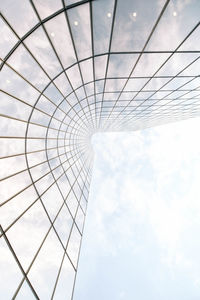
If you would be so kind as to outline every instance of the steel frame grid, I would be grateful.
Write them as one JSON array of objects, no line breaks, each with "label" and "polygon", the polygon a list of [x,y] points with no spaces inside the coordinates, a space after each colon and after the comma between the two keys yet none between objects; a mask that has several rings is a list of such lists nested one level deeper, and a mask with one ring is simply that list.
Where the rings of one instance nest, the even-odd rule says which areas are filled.
[{"label": "steel frame grid", "polygon": [[[149,51],[145,50],[170,1],[166,1],[141,51],[111,52],[113,32],[116,20],[117,0],[113,1],[113,12],[108,51],[100,54],[95,54],[94,49],[93,18],[94,0],[85,0],[66,6],[64,0],[62,0],[62,8],[42,20],[35,6],[34,1],[29,0],[39,22],[21,38],[10,24],[6,17],[2,15],[3,20],[17,38],[18,41],[2,61],[1,70],[6,66],[40,94],[33,105],[22,99],[3,90],[4,94],[26,106],[30,107],[31,111],[27,120],[4,114],[0,114],[3,118],[24,123],[26,127],[25,136],[1,136],[0,138],[14,141],[17,139],[24,140],[24,152],[6,155],[2,155],[0,159],[3,160],[15,157],[24,157],[27,168],[18,171],[1,178],[0,183],[28,171],[31,183],[0,204],[3,206],[31,187],[35,189],[37,198],[16,217],[4,230],[1,226],[1,235],[5,240],[23,274],[23,278],[12,299],[16,299],[25,279],[36,298],[40,299],[27,275],[31,269],[49,233],[53,229],[63,250],[63,255],[56,278],[51,297],[53,300],[62,269],[64,258],[67,257],[75,271],[76,279],[77,270],[68,254],[67,249],[74,226],[78,229],[82,241],[82,232],[78,227],[76,218],[79,208],[85,217],[86,209],[82,208],[81,200],[84,199],[87,208],[87,202],[93,161],[88,140],[94,132],[100,131],[130,130],[137,128],[137,121],[146,120],[147,124],[157,122],[161,119],[165,116],[167,121],[178,119],[181,113],[183,119],[189,117],[199,115],[199,94],[188,98],[183,97],[193,91],[198,91],[199,87],[182,90],[181,88],[198,78],[200,75],[181,75],[182,72],[188,68],[200,58],[198,57],[174,76],[156,76],[158,72],[174,54],[199,54],[200,50],[182,51],[178,50],[188,38],[199,26],[199,21],[174,51]],[[41,204],[49,221],[50,226],[44,238],[26,271],[25,272],[7,236],[7,232],[31,209],[38,200]],[[44,24],[62,13],[65,15],[66,25],[68,27],[75,55],[76,62],[65,69],[61,60]],[[91,50],[92,56],[78,60],[78,50],[74,39],[68,14],[68,10],[73,9],[82,5],[88,5],[90,24]],[[62,71],[52,79],[48,73],[25,43],[26,39],[38,28],[42,28],[49,43],[61,67]],[[8,63],[8,59],[12,56],[20,45],[24,46],[26,50],[47,77],[49,81],[43,90],[38,89],[34,84]],[[110,55],[135,54],[139,55],[128,77],[107,77],[110,61]],[[135,68],[143,54],[171,54],[152,76],[136,77],[134,73]],[[63,202],[52,221],[41,197],[55,185]],[[64,205],[71,216],[72,222],[66,246],[64,245],[54,225]],[[139,90],[129,90],[137,94],[125,105],[118,105],[122,93],[130,93],[125,88],[130,78],[148,80]],[[157,90],[150,90],[154,94],[142,100],[135,99],[140,92],[149,92],[143,88],[154,78],[169,78],[169,80]],[[106,66],[104,78],[96,78],[95,57],[106,57]],[[93,80],[89,82],[84,81],[80,63],[92,60],[92,74]],[[75,88],[66,72],[75,66],[78,66],[82,85]],[[119,91],[106,92],[106,82],[110,79],[125,79],[125,83]],[[55,81],[63,73],[72,91],[65,96]],[[61,101],[56,103],[44,93],[52,84],[62,97]],[[186,82],[175,89],[163,90],[166,85],[176,78],[189,78]],[[54,106],[54,111],[49,113],[37,106],[42,96]],[[39,192],[36,184],[50,174],[53,180],[43,192]],[[35,180],[32,173],[33,169],[46,164],[47,163],[49,170]],[[42,124],[32,120],[32,116],[35,111],[48,117],[48,124]],[[29,150],[29,144],[30,140],[41,140],[45,142],[42,149]],[[29,136],[29,130],[32,126],[46,130],[45,136]],[[71,191],[77,203],[75,215],[73,215],[68,204],[68,198]],[[41,153],[45,153],[45,159],[37,163],[31,164],[29,160],[29,155],[37,155]],[[70,189],[65,197],[59,183],[59,179],[63,177],[70,187]],[[117,100],[106,101],[105,97],[106,93],[118,93]],[[151,98],[159,91],[170,93],[158,99]],[[179,96],[171,99],[165,99],[176,91],[186,92]],[[91,83],[93,86],[94,94],[88,94],[85,87]],[[73,94],[77,101],[74,105],[67,99]],[[96,84],[103,81],[103,89],[99,93]],[[67,112],[61,106],[65,101],[70,108]],[[84,94],[81,98],[77,94],[79,88],[83,88]],[[149,100],[158,100],[154,104],[142,105]],[[62,173],[57,177],[54,172],[61,167]],[[73,184],[69,178],[69,169],[74,178]],[[167,104],[159,105],[159,101],[168,100]],[[185,103],[190,99],[194,100],[193,105]],[[54,159],[58,159],[58,164],[51,166]],[[107,102],[113,102],[112,106],[103,106]],[[74,278],[71,300],[74,293],[75,280]],[[75,184],[81,192],[76,195]],[[50,141],[56,141],[53,147],[49,146]],[[137,107],[130,105],[133,101],[138,103]],[[102,101],[97,100],[97,95],[102,95]],[[60,119],[55,115],[59,113],[64,116]],[[51,136],[51,131],[55,132],[55,137]],[[175,104],[171,102],[184,100]],[[80,246],[77,254],[79,260]],[[86,188],[87,196],[83,195]],[[52,123],[57,121],[57,127]],[[53,151],[53,158],[49,151]],[[67,162],[69,167],[64,167]],[[139,106],[143,110],[138,110]],[[79,110],[75,107],[80,106]],[[93,102],[89,102],[93,98]]]}]

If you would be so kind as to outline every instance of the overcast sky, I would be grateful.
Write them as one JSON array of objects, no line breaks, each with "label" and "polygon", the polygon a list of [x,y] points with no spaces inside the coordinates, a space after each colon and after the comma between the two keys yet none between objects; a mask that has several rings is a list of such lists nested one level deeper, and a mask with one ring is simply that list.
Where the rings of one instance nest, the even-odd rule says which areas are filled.
[{"label": "overcast sky", "polygon": [[200,119],[198,118],[136,132],[96,134],[92,140],[93,146],[96,153],[88,210],[78,272],[75,296],[73,300],[132,299],[144,300],[148,299],[185,300],[200,299],[200,241],[199,237],[200,225],[200,191],[199,187],[200,151],[200,142],[199,137]]}]

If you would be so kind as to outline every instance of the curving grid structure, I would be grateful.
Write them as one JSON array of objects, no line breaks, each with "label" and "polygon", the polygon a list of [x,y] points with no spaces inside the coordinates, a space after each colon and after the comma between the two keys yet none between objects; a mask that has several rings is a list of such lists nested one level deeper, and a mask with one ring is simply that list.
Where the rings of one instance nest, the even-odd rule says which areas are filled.
[{"label": "curving grid structure", "polygon": [[82,0],[7,0],[1,2],[2,17],[1,22],[1,102],[0,193],[1,197],[0,234],[0,268],[3,275],[0,294],[2,299],[72,299],[90,184],[93,156],[93,152],[90,143],[91,137],[95,132],[136,130],[200,115],[200,62],[199,58],[200,48],[200,0],[181,1],[146,0]]}]

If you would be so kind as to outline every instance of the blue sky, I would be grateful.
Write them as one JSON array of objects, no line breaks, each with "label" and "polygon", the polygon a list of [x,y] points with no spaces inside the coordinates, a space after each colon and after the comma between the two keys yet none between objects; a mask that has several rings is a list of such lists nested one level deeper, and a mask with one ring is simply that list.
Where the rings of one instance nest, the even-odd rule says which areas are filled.
[{"label": "blue sky", "polygon": [[200,242],[199,238],[200,222],[200,192],[199,188],[200,148],[199,134],[200,122],[198,118],[135,132],[96,134],[92,140],[93,146],[96,154],[88,209],[81,253],[74,300],[123,299],[154,299],[189,300],[200,299]]}]

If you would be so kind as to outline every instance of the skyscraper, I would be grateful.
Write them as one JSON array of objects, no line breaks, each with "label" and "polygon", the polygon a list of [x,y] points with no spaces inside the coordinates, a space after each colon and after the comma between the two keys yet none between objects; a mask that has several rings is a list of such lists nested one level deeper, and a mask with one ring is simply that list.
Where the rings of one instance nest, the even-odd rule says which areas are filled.
[{"label": "skyscraper", "polygon": [[93,152],[90,142],[91,137],[95,132],[136,130],[200,115],[199,105],[200,85],[199,69],[200,35],[199,18],[200,4],[199,0],[184,1],[146,0],[99,0],[67,1],[35,0],[8,0],[1,3],[2,16],[1,25],[1,161],[1,177],[0,188],[1,200],[0,255],[2,279],[0,295],[2,299],[72,299],[87,205],[93,160]]}]

